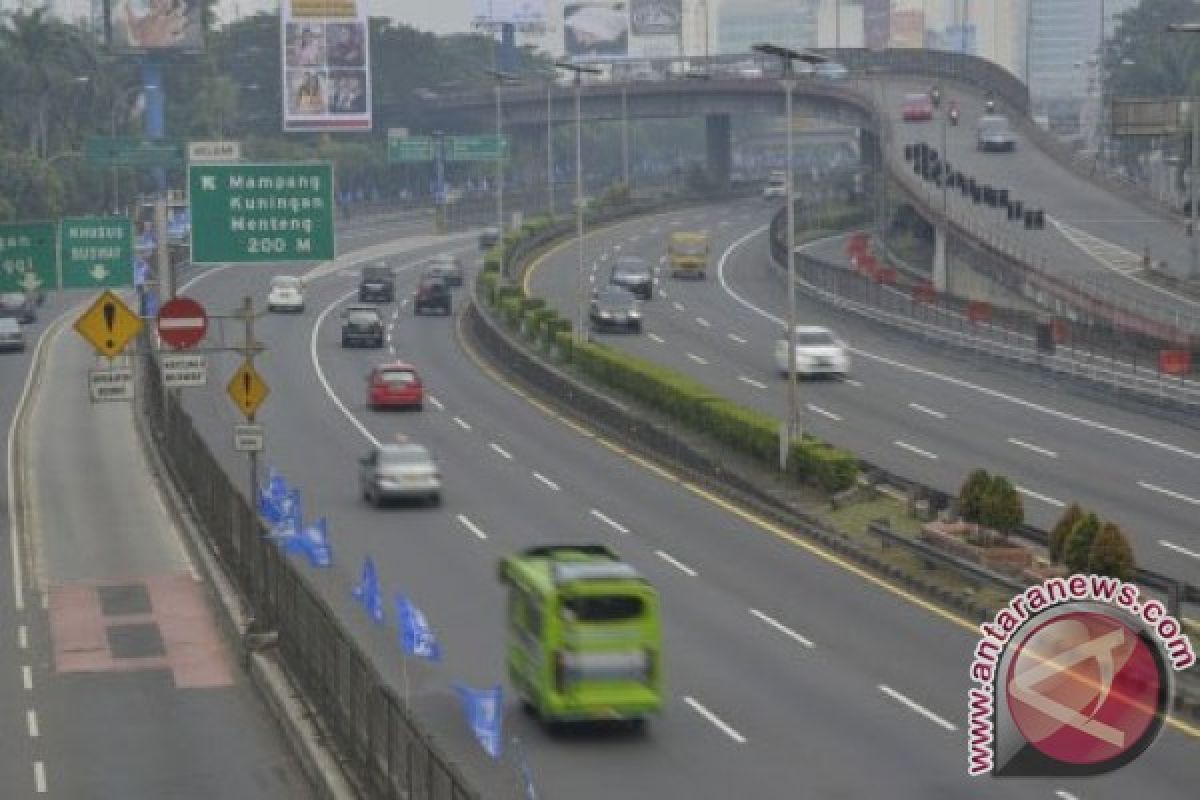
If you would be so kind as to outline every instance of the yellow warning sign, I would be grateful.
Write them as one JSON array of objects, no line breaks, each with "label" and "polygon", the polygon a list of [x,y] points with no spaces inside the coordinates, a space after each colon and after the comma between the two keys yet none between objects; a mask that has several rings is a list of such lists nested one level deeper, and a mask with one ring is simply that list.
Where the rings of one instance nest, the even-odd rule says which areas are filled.
[{"label": "yellow warning sign", "polygon": [[77,319],[74,325],[75,330],[105,356],[114,357],[123,351],[129,342],[139,333],[143,326],[141,319],[129,309],[119,297],[110,291],[105,291],[82,316]]},{"label": "yellow warning sign", "polygon": [[241,365],[231,379],[227,386],[227,392],[234,403],[248,419],[252,419],[255,413],[270,392],[268,387],[250,361],[246,360]]}]

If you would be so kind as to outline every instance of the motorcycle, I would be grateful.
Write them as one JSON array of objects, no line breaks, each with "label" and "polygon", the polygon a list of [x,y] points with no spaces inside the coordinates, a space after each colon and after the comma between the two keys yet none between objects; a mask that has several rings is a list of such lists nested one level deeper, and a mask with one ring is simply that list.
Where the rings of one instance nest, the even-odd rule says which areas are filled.
[{"label": "motorcycle", "polygon": [[940,88],[935,87],[931,90],[930,95],[932,104],[935,109],[939,107],[941,98]]},{"label": "motorcycle", "polygon": [[989,98],[985,102],[984,108],[986,113],[990,114],[994,113],[995,109],[995,101]]},{"label": "motorcycle", "polygon": [[950,106],[948,113],[948,118],[951,125],[955,126],[958,124],[960,112],[957,106]]}]

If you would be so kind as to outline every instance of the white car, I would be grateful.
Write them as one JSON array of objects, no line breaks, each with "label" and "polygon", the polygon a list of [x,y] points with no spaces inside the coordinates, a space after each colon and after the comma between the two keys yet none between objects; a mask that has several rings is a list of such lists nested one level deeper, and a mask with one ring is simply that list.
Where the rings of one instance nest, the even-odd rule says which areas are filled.
[{"label": "white car", "polygon": [[[797,377],[808,377],[822,375],[845,377],[850,371],[850,362],[845,345],[830,329],[814,326],[796,326],[795,331],[795,351],[796,371]],[[776,369],[785,378],[789,374],[788,343],[787,338],[781,338],[776,343],[774,354]]]},{"label": "white car", "polygon": [[773,171],[768,178],[767,182],[764,186],[762,193],[763,199],[785,199],[787,195],[787,180],[786,173],[782,171]]},{"label": "white car", "polygon": [[280,275],[272,278],[267,299],[268,312],[280,311],[303,312],[305,307],[305,299],[304,295],[305,283],[302,277],[287,275]]}]

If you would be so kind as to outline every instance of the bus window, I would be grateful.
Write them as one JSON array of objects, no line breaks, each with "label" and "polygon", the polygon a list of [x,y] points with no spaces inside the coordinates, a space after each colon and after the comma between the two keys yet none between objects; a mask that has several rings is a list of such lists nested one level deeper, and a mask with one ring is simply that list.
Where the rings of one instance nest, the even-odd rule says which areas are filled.
[{"label": "bus window", "polygon": [[630,595],[575,595],[562,598],[562,607],[568,619],[584,623],[625,621],[642,617],[644,606],[642,598]]}]

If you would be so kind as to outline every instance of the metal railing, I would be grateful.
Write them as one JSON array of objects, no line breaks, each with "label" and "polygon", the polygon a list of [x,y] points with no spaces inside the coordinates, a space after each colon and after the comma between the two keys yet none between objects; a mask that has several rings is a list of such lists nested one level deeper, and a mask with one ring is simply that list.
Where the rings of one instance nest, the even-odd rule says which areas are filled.
[{"label": "metal railing", "polygon": [[211,547],[250,610],[256,633],[276,633],[281,662],[322,724],[342,762],[365,797],[401,800],[478,800],[479,795],[429,738],[404,703],[389,687],[316,589],[270,539],[254,508],[223,469],[177,399],[163,392],[156,359],[147,357],[140,389],[141,411],[175,483]]}]

